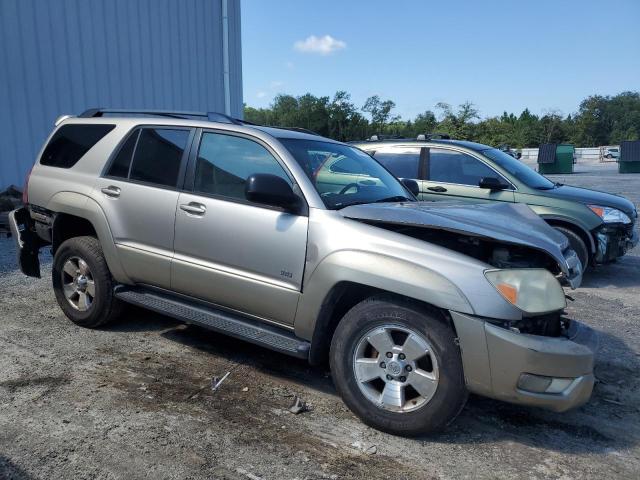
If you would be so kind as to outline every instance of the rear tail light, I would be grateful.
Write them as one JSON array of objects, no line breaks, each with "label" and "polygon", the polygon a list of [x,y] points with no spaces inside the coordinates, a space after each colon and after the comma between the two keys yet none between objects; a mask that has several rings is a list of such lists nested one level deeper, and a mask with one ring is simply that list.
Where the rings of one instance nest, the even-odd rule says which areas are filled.
[{"label": "rear tail light", "polygon": [[32,173],[33,167],[33,165],[26,176],[23,189],[22,198],[22,203],[25,205],[29,204],[28,203],[28,185],[31,173]]}]

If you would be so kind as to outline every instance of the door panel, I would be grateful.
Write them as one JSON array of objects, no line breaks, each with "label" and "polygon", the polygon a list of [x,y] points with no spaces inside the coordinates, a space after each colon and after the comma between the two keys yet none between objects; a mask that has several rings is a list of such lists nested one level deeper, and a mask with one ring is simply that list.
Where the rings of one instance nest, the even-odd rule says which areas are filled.
[{"label": "door panel", "polygon": [[189,166],[193,173],[192,184],[187,186],[195,192],[180,194],[176,216],[174,249],[175,253],[171,271],[172,289],[226,307],[279,323],[292,325],[302,285],[307,241],[308,218],[248,202],[244,196],[246,179],[253,174],[266,173],[279,176],[292,185],[292,180],[272,153],[262,144],[248,137],[209,131],[204,131]]},{"label": "door panel", "polygon": [[182,192],[178,200],[179,206],[198,204],[204,206],[205,214],[193,214],[179,208],[176,215],[175,238],[175,255],[172,267],[172,289],[187,294],[230,308],[278,322],[292,324],[302,283],[307,240],[308,218],[272,209],[221,199],[216,199]]},{"label": "door panel", "polygon": [[[109,178],[99,178],[94,195],[106,215],[117,248],[122,255],[122,264],[128,276],[134,281],[168,288],[170,284],[170,261],[173,251],[173,230],[178,192]],[[102,188],[116,187],[121,190],[116,198],[103,193]]]},{"label": "door panel", "polygon": [[178,195],[176,188],[182,166],[186,160],[185,151],[192,133],[192,129],[178,128],[146,127],[134,130],[122,144],[108,168],[105,177],[99,178],[95,186],[94,197],[104,211],[126,273],[134,281],[166,288],[170,288],[170,266],[173,249],[175,214]]}]

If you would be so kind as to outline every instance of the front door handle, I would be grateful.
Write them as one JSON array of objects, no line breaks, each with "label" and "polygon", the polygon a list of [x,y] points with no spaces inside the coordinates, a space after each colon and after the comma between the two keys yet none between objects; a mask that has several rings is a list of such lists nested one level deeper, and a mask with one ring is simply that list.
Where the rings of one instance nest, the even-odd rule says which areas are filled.
[{"label": "front door handle", "polygon": [[181,204],[180,209],[186,212],[191,215],[202,216],[206,213],[206,206],[202,204],[195,202],[191,202],[187,204]]},{"label": "front door handle", "polygon": [[120,188],[112,185],[111,186],[105,187],[101,189],[102,193],[109,197],[116,198],[120,197],[121,190]]},{"label": "front door handle", "polygon": [[441,186],[434,186],[430,187],[427,187],[428,190],[435,192],[440,192],[438,193],[446,192],[447,190],[447,189]]}]

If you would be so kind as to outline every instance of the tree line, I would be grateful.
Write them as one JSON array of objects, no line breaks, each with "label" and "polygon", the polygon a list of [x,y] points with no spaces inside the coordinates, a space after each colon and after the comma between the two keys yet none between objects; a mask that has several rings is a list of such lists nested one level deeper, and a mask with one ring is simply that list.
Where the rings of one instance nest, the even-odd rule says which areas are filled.
[{"label": "tree line", "polygon": [[590,147],[619,144],[621,140],[640,140],[640,92],[624,92],[614,96],[592,95],[581,102],[576,113],[565,116],[556,111],[537,116],[526,109],[518,115],[505,112],[500,116],[482,118],[472,102],[465,102],[456,108],[446,103],[438,103],[433,110],[428,109],[411,120],[405,120],[394,113],[395,102],[372,95],[359,109],[351,100],[350,94],[344,91],[337,91],[333,97],[323,96],[318,97],[308,93],[297,97],[285,94],[277,94],[269,108],[244,107],[244,119],[257,124],[287,127],[301,127],[340,141],[362,140],[377,134],[398,136],[411,138],[423,133],[438,133],[447,134],[454,138],[474,141],[494,146],[507,144],[514,148],[536,147],[544,143],[570,143],[578,147]]}]

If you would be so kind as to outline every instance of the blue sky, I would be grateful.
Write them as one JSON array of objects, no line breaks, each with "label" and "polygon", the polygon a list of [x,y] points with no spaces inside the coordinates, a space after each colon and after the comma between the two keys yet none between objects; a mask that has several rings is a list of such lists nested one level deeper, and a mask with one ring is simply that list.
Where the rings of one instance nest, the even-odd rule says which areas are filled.
[{"label": "blue sky", "polygon": [[499,115],[504,111],[520,113],[526,106],[537,115],[553,110],[566,114],[576,111],[581,100],[591,94],[615,94],[625,90],[640,90],[640,0],[577,1],[523,0],[504,1],[478,0],[435,2],[431,1],[297,0],[242,0],[242,33],[244,100],[247,105],[258,107],[268,106],[276,93],[331,95],[337,90],[347,90],[359,108],[368,96],[376,94],[397,102],[396,113],[410,119],[441,101],[456,105],[468,100],[473,102],[484,116]]}]

